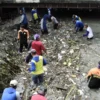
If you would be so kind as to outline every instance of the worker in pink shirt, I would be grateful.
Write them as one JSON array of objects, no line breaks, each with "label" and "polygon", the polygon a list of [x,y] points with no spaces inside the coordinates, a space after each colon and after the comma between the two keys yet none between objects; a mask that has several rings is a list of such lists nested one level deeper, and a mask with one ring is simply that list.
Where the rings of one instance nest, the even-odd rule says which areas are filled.
[{"label": "worker in pink shirt", "polygon": [[37,90],[37,94],[33,94],[33,97],[32,95],[31,100],[47,100],[45,96],[45,95],[47,91],[48,90],[44,87],[43,86],[39,86]]}]

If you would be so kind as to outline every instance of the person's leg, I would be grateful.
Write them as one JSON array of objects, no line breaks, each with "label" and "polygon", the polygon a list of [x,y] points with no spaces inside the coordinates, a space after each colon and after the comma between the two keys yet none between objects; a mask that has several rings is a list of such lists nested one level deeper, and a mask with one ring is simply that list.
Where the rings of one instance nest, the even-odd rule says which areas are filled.
[{"label": "person's leg", "polygon": [[33,75],[32,79],[35,85],[38,85],[38,76],[37,75]]},{"label": "person's leg", "polygon": [[36,20],[34,20],[34,24],[36,24]]},{"label": "person's leg", "polygon": [[48,30],[46,30],[48,29],[44,30],[44,34],[48,34]]},{"label": "person's leg", "polygon": [[92,40],[93,38],[94,37],[90,38],[87,38],[87,40]]},{"label": "person's leg", "polygon": [[24,24],[24,28],[27,29],[28,29],[28,24]]},{"label": "person's leg", "polygon": [[99,79],[97,78],[92,77],[89,82],[88,87],[91,89],[98,89],[100,85],[99,83]]},{"label": "person's leg", "polygon": [[28,42],[24,43],[25,48],[28,50],[28,43],[26,43]]},{"label": "person's leg", "polygon": [[44,80],[43,75],[44,74],[40,74],[39,76],[38,74],[39,84],[42,84]]},{"label": "person's leg", "polygon": [[58,24],[54,24],[54,29],[57,29],[58,28]]},{"label": "person's leg", "polygon": [[79,31],[83,31],[83,27],[82,26],[79,30]]},{"label": "person's leg", "polygon": [[22,54],[23,47],[23,43],[20,43],[19,53],[20,51]]}]

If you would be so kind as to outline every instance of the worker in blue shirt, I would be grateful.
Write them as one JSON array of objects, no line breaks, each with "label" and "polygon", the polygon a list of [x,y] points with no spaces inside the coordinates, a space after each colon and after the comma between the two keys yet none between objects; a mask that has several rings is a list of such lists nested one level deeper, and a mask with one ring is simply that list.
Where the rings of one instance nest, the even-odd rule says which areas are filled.
[{"label": "worker in blue shirt", "polygon": [[16,80],[11,80],[10,83],[10,87],[4,89],[1,99],[2,100],[21,100],[21,96],[19,92],[17,91],[16,90],[18,83]]},{"label": "worker in blue shirt", "polygon": [[75,30],[76,32],[81,31],[83,31],[84,25],[82,21],[78,20],[76,20],[75,26]]},{"label": "worker in blue shirt", "polygon": [[27,29],[28,27],[28,21],[27,17],[25,13],[25,9],[23,8],[21,9],[20,10],[21,17],[20,20],[20,25],[24,25],[24,28]]},{"label": "worker in blue shirt", "polygon": [[30,71],[28,72],[31,72],[33,76],[32,79],[34,83],[34,86],[37,86],[43,83],[44,79],[43,78],[44,71],[43,66],[47,64],[47,61],[42,57],[44,56],[41,56],[37,55],[37,53],[35,49],[33,49],[30,51],[33,57],[30,63],[31,66],[30,67],[28,70]]},{"label": "worker in blue shirt", "polygon": [[48,34],[47,24],[47,20],[51,19],[50,18],[50,16],[46,14],[45,14],[41,20],[41,30],[42,34]]}]

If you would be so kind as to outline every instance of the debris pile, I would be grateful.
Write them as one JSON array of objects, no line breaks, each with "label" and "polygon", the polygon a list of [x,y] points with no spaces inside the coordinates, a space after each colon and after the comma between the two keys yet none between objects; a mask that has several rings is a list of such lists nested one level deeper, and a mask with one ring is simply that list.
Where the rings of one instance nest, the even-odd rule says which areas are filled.
[{"label": "debris pile", "polygon": [[8,86],[8,82],[9,83],[11,79],[13,79],[16,74],[20,72],[20,67],[19,69],[18,63],[20,62],[19,58],[20,59],[18,54],[16,50],[19,48],[17,48],[16,35],[16,31],[12,30],[11,27],[6,27],[6,25],[2,26],[0,28],[0,48],[1,46],[0,50],[1,54],[0,52],[0,67],[1,65],[0,70],[0,88],[1,92],[4,88],[4,87]]}]

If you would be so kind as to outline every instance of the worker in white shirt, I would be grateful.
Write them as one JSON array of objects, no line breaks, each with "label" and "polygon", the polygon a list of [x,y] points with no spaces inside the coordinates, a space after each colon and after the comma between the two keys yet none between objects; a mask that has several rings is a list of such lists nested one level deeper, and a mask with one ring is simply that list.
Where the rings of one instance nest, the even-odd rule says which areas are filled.
[{"label": "worker in white shirt", "polygon": [[58,29],[58,23],[57,19],[53,16],[51,18],[52,21],[54,26],[53,25],[54,29]]},{"label": "worker in white shirt", "polygon": [[86,32],[87,33],[83,34],[83,37],[87,37],[88,41],[89,40],[93,39],[93,32],[91,28],[88,24],[85,24]]}]

